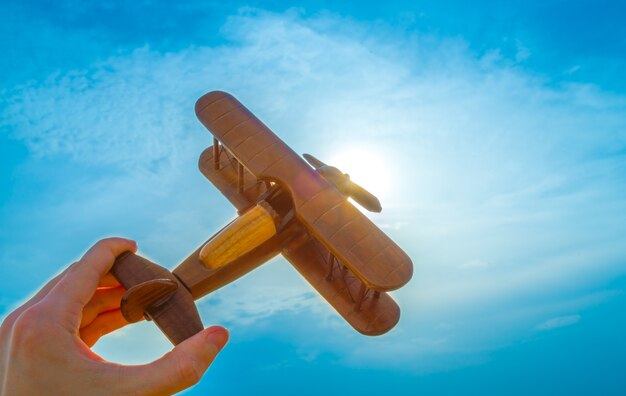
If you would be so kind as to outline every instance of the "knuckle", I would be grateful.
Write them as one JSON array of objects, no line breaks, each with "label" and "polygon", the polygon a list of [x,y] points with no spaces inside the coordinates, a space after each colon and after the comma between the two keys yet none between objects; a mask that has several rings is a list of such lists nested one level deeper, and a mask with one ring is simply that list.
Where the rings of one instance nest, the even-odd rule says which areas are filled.
[{"label": "knuckle", "polygon": [[2,323],[1,327],[4,331],[8,329],[13,327],[14,322],[15,322],[22,312],[22,311],[18,309],[18,310],[14,311],[5,317]]},{"label": "knuckle", "polygon": [[31,307],[23,312],[14,322],[12,330],[12,339],[17,343],[30,349],[35,347],[41,343],[43,339],[41,336],[41,332],[46,326],[45,319],[37,308]]},{"label": "knuckle", "polygon": [[4,345],[10,338],[12,333],[15,322],[22,312],[19,308],[18,310],[14,311],[8,315],[4,318],[0,327],[0,341],[0,345]]},{"label": "knuckle", "polygon": [[37,328],[41,320],[38,310],[34,307],[30,307],[21,313],[15,320],[14,325],[14,329],[22,332],[26,332],[32,329]]},{"label": "knuckle", "polygon": [[106,238],[98,240],[95,244],[94,244],[90,250],[100,250],[108,248],[108,247],[111,242],[111,238]]},{"label": "knuckle", "polygon": [[91,250],[102,251],[107,251],[112,249],[115,245],[118,238],[110,237],[108,238],[104,238],[97,241],[93,246]]},{"label": "knuckle", "polygon": [[66,274],[62,279],[66,277],[67,276],[73,276],[77,273],[81,271],[81,267],[83,267],[84,263],[83,259],[76,261],[70,265],[70,266],[67,270]]},{"label": "knuckle", "polygon": [[115,240],[115,238],[109,237],[107,238],[103,238],[97,241],[95,245],[101,246],[103,245],[107,245]]},{"label": "knuckle", "polygon": [[104,238],[99,240],[96,244],[97,245],[101,247],[111,248],[112,247],[119,244],[123,244],[127,242],[127,240],[123,238],[117,237],[107,237],[109,238]]},{"label": "knuckle", "polygon": [[188,355],[184,355],[184,356],[178,359],[178,372],[179,378],[184,385],[190,386],[195,384],[199,382],[203,375],[204,371],[202,367],[197,360],[192,357]]}]

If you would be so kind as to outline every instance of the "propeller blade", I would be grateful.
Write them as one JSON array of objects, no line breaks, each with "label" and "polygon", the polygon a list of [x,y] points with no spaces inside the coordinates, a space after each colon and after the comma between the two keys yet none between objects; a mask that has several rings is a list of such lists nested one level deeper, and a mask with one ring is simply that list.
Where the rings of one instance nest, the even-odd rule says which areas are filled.
[{"label": "propeller blade", "polygon": [[164,278],[162,279],[154,279],[140,283],[129,288],[122,298],[120,306],[122,314],[127,321],[131,323],[140,321],[144,316],[144,312],[150,308],[154,304],[158,302],[165,302],[167,297],[169,297],[178,289],[178,283],[170,279]]},{"label": "propeller blade", "polygon": [[382,211],[382,207],[378,198],[354,182],[350,181],[347,187],[347,194],[352,198],[364,208],[369,211],[378,213]]},{"label": "propeller blade", "polygon": [[304,153],[303,156],[307,162],[317,169],[323,166],[327,166],[326,164],[312,155]]},{"label": "propeller blade", "polygon": [[376,212],[382,212],[382,207],[378,199],[362,187],[350,180],[348,175],[344,174],[336,168],[329,166],[312,155],[304,153],[303,155],[304,159],[318,171],[325,178],[337,187],[343,194],[351,197],[364,208],[369,211]]}]

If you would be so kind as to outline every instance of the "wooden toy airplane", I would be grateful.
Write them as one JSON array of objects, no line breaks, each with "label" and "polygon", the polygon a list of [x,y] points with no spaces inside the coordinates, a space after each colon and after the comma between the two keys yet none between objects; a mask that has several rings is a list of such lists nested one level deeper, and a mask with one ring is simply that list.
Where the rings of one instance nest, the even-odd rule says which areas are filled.
[{"label": "wooden toy airplane", "polygon": [[198,100],[195,108],[198,118],[213,134],[213,145],[200,154],[199,170],[224,194],[237,209],[239,216],[214,235],[171,272],[129,251],[118,257],[111,271],[127,290],[121,302],[121,312],[130,323],[144,318],[155,322],[174,345],[203,330],[203,326],[194,301],[235,280],[281,253],[298,271],[337,311],[356,330],[367,335],[380,335],[391,329],[399,320],[399,307],[386,292],[400,288],[410,280],[413,270],[411,260],[398,246],[347,200],[348,196],[370,211],[381,212],[381,207],[377,198],[351,181],[347,175],[307,154],[303,156],[314,168],[310,166],[239,102],[227,93],[216,91],[205,95]]}]

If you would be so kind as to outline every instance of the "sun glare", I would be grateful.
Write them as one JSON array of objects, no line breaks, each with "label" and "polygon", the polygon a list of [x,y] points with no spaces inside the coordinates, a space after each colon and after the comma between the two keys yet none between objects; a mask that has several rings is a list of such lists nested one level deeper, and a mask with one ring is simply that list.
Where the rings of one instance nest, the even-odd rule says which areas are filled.
[{"label": "sun glare", "polygon": [[378,197],[383,207],[388,200],[390,191],[392,184],[393,172],[390,171],[390,166],[382,159],[387,157],[378,153],[374,148],[352,148],[344,151],[333,153],[328,159],[327,164],[337,167],[344,173],[348,174],[351,180]]}]

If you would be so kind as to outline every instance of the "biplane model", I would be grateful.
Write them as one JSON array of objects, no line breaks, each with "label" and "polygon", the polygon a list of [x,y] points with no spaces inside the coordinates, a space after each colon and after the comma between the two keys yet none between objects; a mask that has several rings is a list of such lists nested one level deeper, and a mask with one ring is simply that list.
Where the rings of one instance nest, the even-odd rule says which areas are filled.
[{"label": "biplane model", "polygon": [[200,171],[227,197],[237,210],[238,217],[215,234],[172,271],[166,269],[138,255],[127,252],[117,258],[112,271],[127,291],[121,301],[121,312],[130,323],[146,318],[154,321],[172,343],[177,344],[202,330],[203,326],[194,301],[239,278],[278,254],[282,254],[296,269],[337,311],[356,330],[367,335],[380,335],[391,329],[399,320],[399,307],[386,292],[400,288],[410,280],[413,270],[410,258],[346,198],[350,197],[366,209],[378,212],[382,209],[377,198],[350,180],[349,176],[305,153],[306,162],[230,94],[217,91],[202,96],[196,103],[196,116],[213,135],[213,145],[202,153],[199,160]]}]

